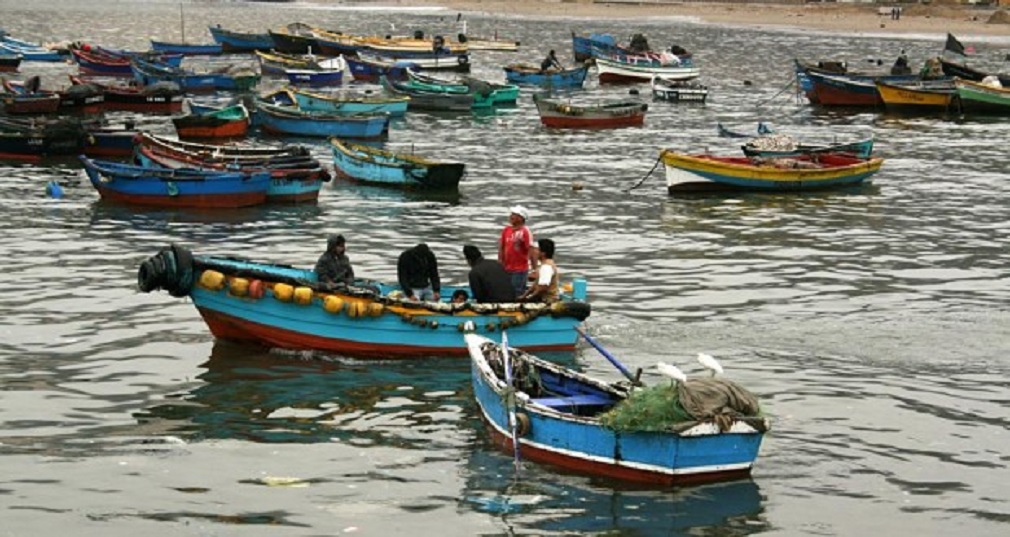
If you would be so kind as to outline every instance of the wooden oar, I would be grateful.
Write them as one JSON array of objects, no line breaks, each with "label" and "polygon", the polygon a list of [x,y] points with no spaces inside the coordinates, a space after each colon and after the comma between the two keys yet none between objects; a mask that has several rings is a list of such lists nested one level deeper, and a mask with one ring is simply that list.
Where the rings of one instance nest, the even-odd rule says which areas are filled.
[{"label": "wooden oar", "polygon": [[576,331],[582,336],[627,378],[631,381],[633,386],[641,386],[640,378],[642,371],[641,367],[637,369],[633,376],[629,369],[618,360],[599,343],[591,337],[580,327],[575,327]]},{"label": "wooden oar", "polygon": [[509,352],[507,334],[503,330],[502,335],[502,348],[504,367],[508,393],[506,403],[508,407],[508,418],[513,446],[514,458],[514,465],[518,475],[520,468],[520,448],[518,436],[518,422],[516,414],[515,391],[512,375],[512,364]]}]

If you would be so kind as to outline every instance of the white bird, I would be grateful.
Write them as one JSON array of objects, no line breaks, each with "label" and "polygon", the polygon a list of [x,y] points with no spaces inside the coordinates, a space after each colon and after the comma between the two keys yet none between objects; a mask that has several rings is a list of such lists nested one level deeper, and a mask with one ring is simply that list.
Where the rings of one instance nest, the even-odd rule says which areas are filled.
[{"label": "white bird", "polygon": [[686,382],[687,378],[684,372],[677,367],[660,361],[656,366],[660,373],[680,382]]},{"label": "white bird", "polygon": [[712,376],[725,373],[721,365],[713,356],[703,353],[698,353],[697,358],[698,362],[705,368],[711,370]]}]

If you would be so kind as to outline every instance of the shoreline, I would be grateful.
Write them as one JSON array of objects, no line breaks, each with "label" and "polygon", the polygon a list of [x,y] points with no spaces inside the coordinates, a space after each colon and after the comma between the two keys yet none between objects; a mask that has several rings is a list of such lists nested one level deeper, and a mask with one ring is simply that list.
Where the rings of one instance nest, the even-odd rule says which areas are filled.
[{"label": "shoreline", "polygon": [[905,5],[900,20],[892,20],[889,14],[890,6],[828,3],[799,4],[674,2],[640,3],[636,0],[601,3],[585,0],[393,0],[367,3],[376,7],[441,7],[447,10],[471,14],[559,19],[678,19],[705,24],[792,31],[841,33],[859,35],[943,37],[950,32],[963,41],[1005,41],[1010,43],[1010,12],[1004,10],[1000,17],[1001,23],[987,22],[1000,8],[979,8],[957,5]]}]

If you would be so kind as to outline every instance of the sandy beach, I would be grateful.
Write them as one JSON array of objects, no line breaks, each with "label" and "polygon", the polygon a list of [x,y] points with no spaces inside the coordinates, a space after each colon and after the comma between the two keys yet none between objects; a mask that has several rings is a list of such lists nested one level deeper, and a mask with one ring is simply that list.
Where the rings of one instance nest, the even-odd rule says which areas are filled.
[{"label": "sandy beach", "polygon": [[990,21],[998,8],[980,8],[956,5],[906,5],[899,20],[892,20],[889,14],[890,6],[874,4],[866,5],[840,4],[811,4],[675,3],[658,0],[599,2],[584,0],[401,0],[389,3],[394,5],[439,6],[465,13],[487,13],[499,15],[569,18],[641,18],[680,17],[691,18],[703,23],[800,29],[861,34],[893,34],[944,35],[949,32],[968,42],[974,37],[986,40],[1003,37],[1010,39],[1010,15],[1005,11],[994,18],[1004,22]]}]

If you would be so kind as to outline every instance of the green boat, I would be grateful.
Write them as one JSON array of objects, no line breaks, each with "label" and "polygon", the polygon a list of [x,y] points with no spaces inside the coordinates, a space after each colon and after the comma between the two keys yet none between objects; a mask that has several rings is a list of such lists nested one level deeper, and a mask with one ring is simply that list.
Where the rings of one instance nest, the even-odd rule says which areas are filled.
[{"label": "green boat", "polygon": [[458,80],[446,80],[419,74],[412,71],[408,71],[409,78],[403,84],[408,87],[422,91],[455,94],[472,94],[474,98],[473,108],[488,108],[494,106],[513,104],[517,102],[519,91],[518,85],[496,84],[469,77]]},{"label": "green boat", "polygon": [[1010,89],[995,86],[963,79],[955,78],[956,95],[952,104],[965,113],[981,113],[1010,115]]}]

